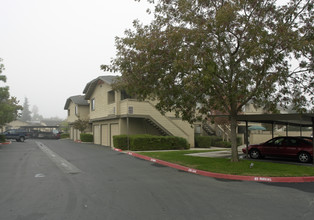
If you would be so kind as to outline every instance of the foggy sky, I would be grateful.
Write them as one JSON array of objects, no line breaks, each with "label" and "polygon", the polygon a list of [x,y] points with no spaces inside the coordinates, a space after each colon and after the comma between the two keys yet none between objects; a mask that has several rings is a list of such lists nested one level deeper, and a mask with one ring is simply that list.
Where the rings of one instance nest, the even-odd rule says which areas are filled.
[{"label": "foggy sky", "polygon": [[0,0],[0,55],[6,68],[3,74],[7,76],[7,84],[10,88],[10,95],[18,98],[23,106],[24,98],[28,98],[31,110],[33,105],[38,106],[40,114],[47,118],[57,116],[66,119],[67,112],[63,109],[67,98],[74,95],[81,95],[87,82],[101,75],[111,74],[100,71],[100,65],[109,63],[115,55],[114,37],[118,36],[122,37],[125,30],[132,27],[132,21],[137,18],[147,24],[151,18],[145,13],[148,5],[145,1],[137,2],[133,0]]}]

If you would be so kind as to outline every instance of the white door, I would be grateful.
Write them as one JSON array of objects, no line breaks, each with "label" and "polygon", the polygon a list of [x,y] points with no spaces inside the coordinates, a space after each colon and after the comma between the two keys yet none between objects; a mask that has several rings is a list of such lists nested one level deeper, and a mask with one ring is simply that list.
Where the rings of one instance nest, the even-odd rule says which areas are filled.
[{"label": "white door", "polygon": [[105,125],[101,125],[101,145],[108,146],[109,146],[109,137],[108,126],[107,124]]},{"label": "white door", "polygon": [[110,131],[111,139],[110,146],[113,147],[114,147],[113,144],[113,136],[115,135],[119,135],[119,128],[118,124],[111,124],[110,127]]},{"label": "white door", "polygon": [[94,125],[93,130],[94,140],[94,144],[100,144],[100,126],[98,125]]}]

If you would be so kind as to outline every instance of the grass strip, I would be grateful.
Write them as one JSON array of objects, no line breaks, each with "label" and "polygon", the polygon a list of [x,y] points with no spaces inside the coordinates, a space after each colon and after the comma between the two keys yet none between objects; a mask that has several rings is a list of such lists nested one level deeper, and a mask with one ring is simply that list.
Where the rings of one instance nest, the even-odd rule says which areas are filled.
[{"label": "grass strip", "polygon": [[[230,159],[224,158],[220,158],[198,157],[187,155],[188,154],[202,152],[210,152],[208,151],[187,151],[183,150],[183,151],[156,152],[139,152],[139,154],[145,155],[153,158],[177,164],[200,170],[218,173],[238,175],[249,176],[256,176],[279,177],[297,177],[314,176],[314,166],[306,166],[285,164],[281,164],[277,163],[256,161],[246,160],[240,160],[240,162],[231,162]],[[251,163],[254,163],[254,167],[250,168]]]}]

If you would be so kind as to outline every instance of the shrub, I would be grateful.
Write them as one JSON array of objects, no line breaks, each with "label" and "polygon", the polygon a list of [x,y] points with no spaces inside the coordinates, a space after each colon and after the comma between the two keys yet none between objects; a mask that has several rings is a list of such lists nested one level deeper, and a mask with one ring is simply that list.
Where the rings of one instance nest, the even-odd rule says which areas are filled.
[{"label": "shrub", "polygon": [[238,146],[242,145],[242,138],[241,137],[237,137],[237,144]]},{"label": "shrub", "polygon": [[70,134],[66,133],[62,133],[60,136],[61,139],[69,138],[70,136]]},{"label": "shrub", "polygon": [[200,148],[210,148],[211,146],[211,138],[208,136],[197,136],[199,137],[195,137],[195,147]]},{"label": "shrub", "polygon": [[84,142],[93,142],[93,135],[91,134],[81,133],[80,136],[81,141]]},{"label": "shrub", "polygon": [[113,136],[113,141],[114,147],[122,150],[128,150],[127,137],[127,135],[115,135],[117,136]]},{"label": "shrub", "polygon": [[201,148],[208,148],[212,146],[215,146],[217,142],[223,141],[222,140],[222,138],[217,136],[199,136],[195,138],[196,146],[196,147]]},{"label": "shrub", "polygon": [[[144,150],[142,151],[149,150],[164,150],[185,149],[189,149],[189,145],[187,141],[183,138],[172,136],[164,136],[142,135],[132,135],[130,136],[129,137],[129,144],[130,150],[137,151]],[[123,150],[127,150],[128,146],[127,145],[127,135],[119,135],[113,137],[114,141],[114,145],[115,147]]]},{"label": "shrub", "polygon": [[[231,143],[226,141],[223,141],[221,137],[215,136],[197,136],[199,137],[195,137],[196,147],[201,148],[208,148],[212,146],[215,147],[222,147],[231,148]],[[238,146],[242,144],[242,139],[241,137],[237,137],[237,144]]]},{"label": "shrub", "polygon": [[1,135],[0,133],[0,143],[4,143],[5,141],[5,135]]},{"label": "shrub", "polygon": [[218,147],[231,148],[231,143],[226,141],[219,141],[215,143],[215,147]]}]

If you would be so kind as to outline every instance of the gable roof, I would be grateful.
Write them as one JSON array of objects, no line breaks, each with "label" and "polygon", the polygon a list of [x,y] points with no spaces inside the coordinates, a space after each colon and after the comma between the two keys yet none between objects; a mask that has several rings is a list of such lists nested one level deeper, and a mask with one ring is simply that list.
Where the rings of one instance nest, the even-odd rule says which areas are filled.
[{"label": "gable roof", "polygon": [[77,96],[72,96],[67,99],[65,104],[64,108],[66,111],[69,107],[71,101],[75,104],[81,106],[88,106],[89,104],[87,100],[85,100],[85,96],[83,95],[75,95]]},{"label": "gable roof", "polygon": [[106,75],[104,76],[100,76],[86,84],[85,88],[84,88],[83,92],[85,95],[85,99],[88,100],[92,94],[96,87],[99,81],[105,82],[106,84],[110,85],[119,77],[115,75]]}]

